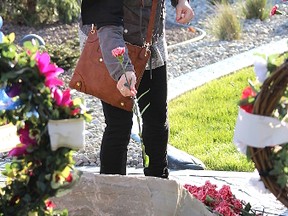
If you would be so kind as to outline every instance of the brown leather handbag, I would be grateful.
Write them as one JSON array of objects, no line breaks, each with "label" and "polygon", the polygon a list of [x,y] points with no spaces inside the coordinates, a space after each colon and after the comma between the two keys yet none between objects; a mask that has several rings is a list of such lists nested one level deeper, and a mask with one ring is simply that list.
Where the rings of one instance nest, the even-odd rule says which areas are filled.
[{"label": "brown leather handbag", "polygon": [[[69,83],[69,87],[78,91],[92,95],[102,100],[107,103],[119,108],[129,111],[132,111],[133,105],[132,97],[124,97],[116,87],[117,83],[110,75],[104,63],[97,35],[97,31],[95,29],[91,29],[83,50],[77,63],[72,77]],[[147,32],[146,41],[143,47],[138,46],[126,43],[129,57],[135,69],[137,79],[136,88],[138,88],[145,69],[145,67],[151,54],[149,47],[152,41],[152,33],[154,25],[157,4],[157,0],[153,0],[152,9]]]}]

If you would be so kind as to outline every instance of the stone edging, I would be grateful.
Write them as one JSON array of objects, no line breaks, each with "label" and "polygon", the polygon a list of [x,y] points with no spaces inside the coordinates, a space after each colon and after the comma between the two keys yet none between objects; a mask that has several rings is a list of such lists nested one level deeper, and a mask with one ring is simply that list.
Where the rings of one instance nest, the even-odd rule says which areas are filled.
[{"label": "stone edging", "polygon": [[201,40],[208,34],[203,30],[199,28],[195,27],[192,28],[196,29],[196,31],[200,32],[200,35],[189,40],[184,41],[176,44],[170,45],[166,48],[168,48],[168,51],[177,47],[188,44],[194,42]]}]

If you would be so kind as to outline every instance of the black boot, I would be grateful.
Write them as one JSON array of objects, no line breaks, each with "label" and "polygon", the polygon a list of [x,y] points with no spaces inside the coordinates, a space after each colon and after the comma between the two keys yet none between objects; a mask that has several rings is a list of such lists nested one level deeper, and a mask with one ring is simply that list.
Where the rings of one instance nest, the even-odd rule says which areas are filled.
[{"label": "black boot", "polygon": [[152,170],[148,168],[144,168],[144,175],[146,176],[150,176],[162,178],[168,179],[169,173],[168,167],[167,169],[166,166],[163,170],[157,171],[152,171]]}]

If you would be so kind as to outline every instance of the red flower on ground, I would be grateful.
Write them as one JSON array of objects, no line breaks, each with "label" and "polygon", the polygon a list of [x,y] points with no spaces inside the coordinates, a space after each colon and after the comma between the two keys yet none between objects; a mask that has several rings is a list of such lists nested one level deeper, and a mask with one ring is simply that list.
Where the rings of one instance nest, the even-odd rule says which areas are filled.
[{"label": "red flower on ground", "polygon": [[[243,214],[244,209],[241,201],[234,196],[229,186],[227,185],[223,185],[221,189],[217,191],[217,185],[213,184],[212,184],[208,181],[206,181],[204,185],[199,187],[192,185],[187,184],[183,186],[194,196],[204,204],[205,204],[210,211],[217,214],[217,215],[230,216],[236,216],[241,215],[242,212]],[[252,216],[254,214],[248,214]]]},{"label": "red flower on ground", "polygon": [[270,16],[272,16],[276,14],[279,7],[277,4],[273,6],[270,12]]}]

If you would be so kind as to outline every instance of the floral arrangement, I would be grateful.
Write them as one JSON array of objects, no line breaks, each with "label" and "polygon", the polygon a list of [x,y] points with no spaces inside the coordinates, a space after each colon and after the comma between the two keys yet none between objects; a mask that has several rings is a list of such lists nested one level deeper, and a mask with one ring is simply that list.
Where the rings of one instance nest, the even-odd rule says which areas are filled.
[{"label": "floral arrangement", "polygon": [[260,212],[257,212],[250,207],[252,206],[248,203],[246,204],[235,197],[231,191],[230,187],[228,185],[224,185],[217,191],[217,185],[213,184],[209,181],[206,181],[204,185],[199,187],[194,185],[186,184],[184,186],[192,195],[203,203],[207,207],[209,211],[216,215],[223,216],[236,216],[240,215],[247,216],[259,216],[264,215]]},{"label": "floral arrangement", "polygon": [[[13,215],[18,216],[27,215],[31,216],[44,215],[68,215],[68,210],[56,211],[54,209],[55,205],[48,198],[60,195],[75,184],[80,177],[80,173],[74,167],[75,162],[72,157],[75,150],[67,147],[61,147],[54,151],[51,150],[49,133],[47,127],[49,120],[66,119],[77,119],[82,118],[86,121],[92,120],[85,108],[84,102],[80,99],[72,99],[70,90],[62,90],[63,83],[57,76],[64,71],[51,62],[49,54],[34,41],[26,41],[22,47],[17,46],[14,42],[15,34],[11,33],[10,35],[1,37],[0,46],[0,74],[1,104],[0,119],[3,123],[11,123],[17,126],[17,132],[19,136],[20,143],[8,153],[12,160],[11,164],[7,164],[3,173],[7,178],[6,182],[4,187],[0,188],[0,215],[5,216]],[[7,103],[8,100],[11,104]]]},{"label": "floral arrangement", "polygon": [[[271,138],[276,128],[279,130],[283,127],[285,129],[288,122],[288,85],[281,96],[279,101],[276,105],[271,115],[271,117],[267,117],[260,119],[262,122],[266,123],[265,129],[268,128],[267,132],[261,131],[260,124],[255,129],[259,128],[259,136],[255,135],[253,139],[257,139],[263,142],[275,141],[268,146],[275,146],[271,151],[271,155],[269,159],[272,165],[272,169],[266,174],[277,177],[277,184],[282,188],[286,188],[288,181],[288,176],[287,171],[288,163],[286,159],[287,155],[288,147],[282,138],[280,139],[281,143],[276,143],[276,141],[279,137],[279,132],[277,137]],[[288,53],[272,55],[267,56],[265,55],[259,55],[259,59],[255,61],[254,66],[254,70],[257,78],[253,81],[249,80],[249,85],[243,90],[240,102],[239,101],[240,108],[246,112],[248,116],[255,118],[254,111],[254,104],[261,90],[265,84],[266,79],[270,78],[276,70],[287,63]],[[265,148],[266,145],[257,147],[253,146],[257,148]],[[248,157],[250,157],[250,153],[247,151],[246,153]],[[266,137],[261,138],[261,132]],[[272,89],[269,91],[278,91]],[[271,131],[270,135],[267,134]],[[251,120],[250,123],[248,124],[252,124]]]}]

